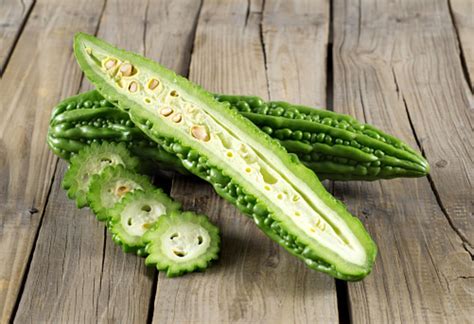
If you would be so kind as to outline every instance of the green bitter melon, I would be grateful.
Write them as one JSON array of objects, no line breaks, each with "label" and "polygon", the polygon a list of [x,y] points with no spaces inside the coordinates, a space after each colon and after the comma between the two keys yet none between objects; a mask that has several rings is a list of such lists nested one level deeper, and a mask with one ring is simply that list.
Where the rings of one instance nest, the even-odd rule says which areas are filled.
[{"label": "green bitter melon", "polygon": [[[316,173],[320,179],[343,180],[374,180],[401,177],[418,177],[429,173],[429,165],[422,156],[400,140],[384,133],[370,125],[362,124],[350,116],[323,110],[280,102],[265,102],[258,97],[244,96],[214,95],[216,99],[228,105],[250,120],[269,135],[278,140],[291,153],[297,154],[301,161]],[[53,115],[48,134],[48,142],[55,153],[66,159],[92,141],[114,140],[126,142],[129,148],[144,160],[152,160],[162,168],[173,169],[185,174],[179,160],[161,148],[159,144],[153,142],[135,126],[131,122],[127,114],[114,107],[112,103],[105,101],[96,89],[62,101],[54,110],[58,112]]]},{"label": "green bitter melon", "polygon": [[74,49],[77,60],[86,76],[106,98],[122,109],[128,109],[132,121],[143,131],[166,150],[178,157],[190,172],[210,182],[218,194],[235,204],[243,212],[253,217],[256,224],[269,236],[294,255],[304,260],[308,266],[345,280],[357,280],[366,276],[371,270],[376,254],[376,246],[360,221],[349,213],[344,206],[328,193],[313,172],[307,168],[295,157],[289,155],[283,147],[237,112],[218,102],[207,92],[159,64],[135,54],[120,50],[92,36],[80,33],[75,36]]}]

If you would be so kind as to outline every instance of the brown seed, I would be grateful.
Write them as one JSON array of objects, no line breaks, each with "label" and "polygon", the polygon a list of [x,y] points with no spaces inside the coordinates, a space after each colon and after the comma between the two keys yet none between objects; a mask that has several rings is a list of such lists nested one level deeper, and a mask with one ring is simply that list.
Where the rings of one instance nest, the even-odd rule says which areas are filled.
[{"label": "brown seed", "polygon": [[120,72],[121,72],[123,76],[130,76],[132,75],[133,67],[130,63],[123,63],[120,68]]},{"label": "brown seed", "polygon": [[117,62],[115,59],[110,59],[106,61],[105,64],[106,69],[110,70],[111,69],[114,67]]},{"label": "brown seed", "polygon": [[210,140],[210,137],[207,130],[205,126],[193,126],[191,129],[191,133],[193,137],[199,140],[206,142]]},{"label": "brown seed", "polygon": [[172,119],[173,122],[178,123],[182,120],[182,116],[181,114],[177,114],[173,116]]},{"label": "brown seed", "polygon": [[131,91],[132,93],[137,91],[138,89],[138,84],[134,81],[132,81],[129,85],[128,90],[129,88],[130,93]]},{"label": "brown seed", "polygon": [[174,97],[178,97],[178,95],[177,91],[173,90],[170,92],[170,95]]},{"label": "brown seed", "polygon": [[151,79],[148,85],[148,88],[151,90],[153,90],[158,87],[159,83],[159,81],[155,79]]},{"label": "brown seed", "polygon": [[173,109],[169,107],[166,107],[160,110],[160,114],[166,117],[173,113]]},{"label": "brown seed", "polygon": [[131,189],[126,186],[121,186],[117,188],[116,192],[117,196],[121,197],[126,194],[126,193],[130,191],[130,190]]}]

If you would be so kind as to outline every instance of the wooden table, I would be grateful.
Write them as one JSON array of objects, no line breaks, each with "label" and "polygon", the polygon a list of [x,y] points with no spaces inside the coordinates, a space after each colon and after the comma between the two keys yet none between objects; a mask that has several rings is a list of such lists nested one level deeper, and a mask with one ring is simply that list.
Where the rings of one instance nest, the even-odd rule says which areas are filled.
[{"label": "wooden table", "polygon": [[[474,190],[474,112],[472,91],[474,82],[474,12],[472,0],[335,1],[217,0],[147,0],[0,0],[0,322],[65,323],[118,322],[123,323],[166,322],[329,323],[345,322],[398,323],[465,323],[474,321]],[[429,177],[372,182],[326,183],[330,190],[348,205],[349,210],[360,217],[380,248],[373,273],[360,283],[345,283],[309,269],[263,235],[249,219],[216,195],[207,184],[183,177],[159,180],[186,208],[209,214],[223,232],[221,260],[206,272],[170,279],[145,266],[142,258],[122,253],[87,209],[77,210],[60,186],[66,164],[53,155],[44,142],[51,110],[59,100],[90,88],[72,55],[72,37],[77,30],[92,33],[126,49],[143,53],[214,92],[254,95],[323,107],[350,114],[405,140],[424,154],[433,168]]]}]

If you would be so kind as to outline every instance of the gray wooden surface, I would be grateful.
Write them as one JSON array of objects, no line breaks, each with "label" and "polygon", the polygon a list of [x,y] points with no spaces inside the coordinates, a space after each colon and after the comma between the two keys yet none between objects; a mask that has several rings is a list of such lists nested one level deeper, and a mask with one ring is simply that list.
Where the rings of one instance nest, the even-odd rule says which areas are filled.
[{"label": "gray wooden surface", "polygon": [[[289,323],[294,322],[341,323],[469,323],[474,316],[474,138],[473,61],[474,4],[468,0],[377,1],[271,0],[174,0],[61,0],[0,0],[0,219],[0,323],[89,323],[98,322],[125,323],[240,322]],[[359,283],[344,283],[310,270],[260,233],[251,221],[214,193],[209,185],[190,178],[158,179],[187,208],[208,214],[221,228],[223,241],[221,260],[207,271],[171,280],[144,266],[142,258],[122,253],[87,209],[77,210],[60,186],[66,164],[52,155],[44,141],[51,109],[62,98],[90,89],[72,55],[72,37],[77,30],[95,34],[120,47],[142,53],[215,92],[258,95],[266,99],[290,101],[347,113],[400,137],[424,153],[433,170],[428,178],[373,182],[327,183],[327,187],[348,205],[349,210],[360,217],[380,248],[373,274]]]}]

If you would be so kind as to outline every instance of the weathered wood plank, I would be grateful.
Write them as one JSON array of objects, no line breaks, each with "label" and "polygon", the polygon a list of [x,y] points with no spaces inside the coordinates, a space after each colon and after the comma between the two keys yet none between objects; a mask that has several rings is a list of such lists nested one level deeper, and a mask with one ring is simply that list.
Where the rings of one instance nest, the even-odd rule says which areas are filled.
[{"label": "weathered wood plank", "polygon": [[[462,163],[470,163],[472,157],[468,151],[469,115],[461,69],[446,3],[438,1],[403,2],[399,3],[363,1],[359,5],[350,1],[336,1],[334,11],[334,106],[336,111],[345,112],[404,139],[416,147],[415,133],[433,167],[432,176],[437,188],[441,187],[441,202],[458,205],[461,213],[472,218],[472,201],[471,170],[460,167]],[[348,183],[336,185],[336,191],[354,213],[361,216],[379,246],[379,255],[373,273],[362,282],[349,284],[349,296],[352,318],[356,323],[415,322],[468,322],[472,316],[474,271],[471,256],[463,247],[463,241],[451,227],[426,178],[384,181],[373,183]],[[442,158],[449,162],[445,169],[435,165]],[[456,191],[451,196],[447,196],[448,189]],[[442,172],[450,173],[443,177]]]},{"label": "weathered wood plank", "polygon": [[[53,185],[52,192],[40,231],[21,301],[15,319],[15,323],[82,323],[123,321],[127,323],[146,322],[148,306],[153,280],[153,271],[144,267],[143,260],[132,255],[124,257],[124,253],[110,239],[104,240],[104,226],[98,222],[88,209],[79,209],[68,199],[60,185],[62,177],[56,177]],[[58,173],[62,174],[66,168],[66,163],[61,160]]]},{"label": "weathered wood plank", "polygon": [[[20,323],[28,321],[65,322],[109,322],[144,323],[147,319],[154,282],[155,270],[145,268],[143,259],[131,254],[125,254],[112,241],[108,235],[105,239],[103,224],[99,224],[90,211],[76,209],[74,203],[66,199],[64,191],[59,190],[59,183],[63,175],[64,168],[60,168],[56,173],[55,189],[49,201],[26,283],[16,320]],[[150,0],[148,4],[139,7],[135,1],[109,0],[104,10],[97,35],[122,48],[141,53],[154,44],[153,38],[158,31],[163,35],[171,38],[175,47],[167,48],[164,52],[169,54],[165,58],[166,62],[174,67],[184,66],[188,67],[190,47],[186,37],[193,29],[190,7],[183,8],[186,3],[177,11],[171,10],[176,15],[168,19],[185,18],[182,14],[185,10],[191,19],[187,24],[167,25],[164,19],[172,4],[161,1]],[[89,82],[85,81],[81,90],[90,88]],[[194,10],[196,17],[199,4]],[[160,25],[155,27],[157,20]]]},{"label": "weathered wood plank", "polygon": [[46,147],[45,139],[51,108],[59,99],[77,92],[82,75],[75,65],[71,50],[62,50],[70,47],[73,33],[78,30],[93,32],[98,21],[99,13],[96,9],[97,1],[77,1],[73,4],[60,1],[46,0],[35,5],[10,61],[9,65],[0,81],[0,87],[4,95],[0,96],[0,108],[2,116],[0,120],[0,245],[2,245],[0,271],[0,322],[8,321],[15,303],[41,217],[43,213],[55,166],[56,160]]},{"label": "weathered wood plank", "polygon": [[[209,186],[201,181],[178,178],[173,181],[172,194],[176,199],[184,202],[184,207],[209,215],[222,231],[222,250],[220,261],[203,274],[198,273],[171,280],[160,274],[158,284],[153,321],[157,323],[190,321],[206,323],[233,322],[332,322],[337,321],[337,311],[334,281],[324,275],[310,271],[300,262],[293,258],[261,233],[251,220],[242,215],[232,206],[218,197]],[[254,93],[267,99],[267,84],[262,43],[260,36],[262,4],[258,2],[234,1],[205,1],[199,18],[189,78],[212,91],[230,93]],[[282,43],[281,37],[289,37],[294,30],[290,28],[280,34],[276,25],[268,24],[268,42],[274,49],[274,56],[287,56],[278,49]],[[308,98],[301,88],[292,99],[313,101],[318,100],[324,101],[324,97],[319,98],[317,93]],[[278,76],[285,67],[280,66],[277,57],[272,57],[270,70]],[[270,9],[267,18],[270,22],[280,4],[266,2]],[[293,74],[290,80],[299,81],[307,79],[308,70],[300,76]],[[290,94],[281,91],[275,84],[275,95],[282,97]],[[294,68],[303,71],[306,67],[302,64]],[[326,82],[323,75],[317,82]],[[321,50],[315,47],[316,54]],[[303,51],[311,51],[304,47]],[[326,42],[319,45],[324,47]]]},{"label": "weathered wood plank", "polygon": [[9,58],[12,52],[16,42],[21,32],[23,26],[34,3],[34,0],[1,0],[0,5],[0,76],[2,75]]},{"label": "weathered wood plank", "polygon": [[448,0],[453,18],[458,39],[460,43],[460,49],[462,52],[462,56],[465,62],[468,81],[470,83],[471,91],[474,91],[474,37],[473,39],[474,31],[474,2],[470,0]]},{"label": "weathered wood plank", "polygon": [[329,29],[329,3],[325,1],[314,1],[308,0],[300,1],[266,0],[262,25],[263,39],[266,55],[266,59],[269,91],[271,100],[284,100],[312,106],[326,107],[326,87],[327,49]]}]

